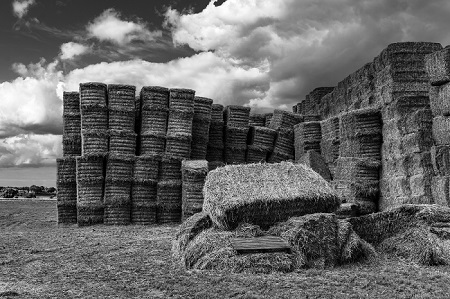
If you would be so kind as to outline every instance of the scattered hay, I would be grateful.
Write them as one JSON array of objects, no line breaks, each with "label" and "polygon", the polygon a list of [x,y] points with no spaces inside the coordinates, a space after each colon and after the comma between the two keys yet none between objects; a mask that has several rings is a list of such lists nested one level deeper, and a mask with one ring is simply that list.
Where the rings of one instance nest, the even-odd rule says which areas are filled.
[{"label": "scattered hay", "polygon": [[108,107],[111,109],[129,109],[134,111],[135,107],[135,97],[136,87],[131,85],[113,84],[109,84],[107,88],[108,88]]},{"label": "scattered hay", "polygon": [[297,160],[296,161],[309,167],[317,173],[321,175],[326,181],[331,181],[332,177],[331,178],[331,173],[323,157],[315,151],[313,150],[309,150],[302,156]]},{"label": "scattered hay", "polygon": [[164,87],[154,86],[144,86],[140,92],[140,96],[142,103],[142,110],[159,111],[168,111],[169,103],[169,89]]},{"label": "scattered hay", "polygon": [[86,110],[90,110],[94,107],[100,107],[106,109],[107,107],[107,85],[102,83],[92,82],[88,82],[86,83],[80,83],[79,88],[80,101],[80,105],[82,113]]},{"label": "scattered hay", "polygon": [[249,107],[246,107],[234,105],[229,105],[225,107],[224,114],[224,119],[227,127],[239,127],[248,128],[249,125],[250,109]]},{"label": "scattered hay", "polygon": [[244,222],[256,224],[262,227],[269,227],[275,223],[286,220],[290,217],[319,212],[331,212],[337,209],[340,203],[336,194],[322,177],[304,165],[298,165],[288,162],[276,164],[255,164],[227,166],[211,171],[208,175],[205,183],[204,194],[205,198],[203,208],[210,216],[216,225],[225,229],[232,229]]},{"label": "scattered hay", "polygon": [[64,90],[63,95],[63,117],[67,114],[76,113],[80,113],[80,96],[79,92],[65,92]]},{"label": "scattered hay", "polygon": [[429,77],[431,85],[437,86],[442,85],[450,81],[450,48],[444,48],[429,54],[425,56],[425,67]]},{"label": "scattered hay", "polygon": [[109,130],[108,135],[109,133],[109,152],[118,154],[127,155],[135,155],[136,151],[137,134],[133,131],[119,130]]},{"label": "scattered hay", "polygon": [[190,158],[192,134],[176,133],[170,135],[168,134],[166,138],[166,143],[164,156],[171,159],[176,159],[181,160]]}]

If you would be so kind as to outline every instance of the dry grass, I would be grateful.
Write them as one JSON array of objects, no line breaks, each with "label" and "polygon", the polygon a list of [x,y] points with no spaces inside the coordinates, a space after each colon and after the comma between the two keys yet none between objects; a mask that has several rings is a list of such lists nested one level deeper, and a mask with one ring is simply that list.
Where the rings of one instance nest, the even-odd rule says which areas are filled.
[{"label": "dry grass", "polygon": [[131,226],[107,227],[102,225],[80,228],[75,225],[57,227],[56,221],[56,205],[54,201],[17,200],[13,201],[0,201],[0,296],[11,294],[11,298],[137,298],[391,298],[444,298],[448,296],[450,281],[450,266],[420,267],[397,258],[393,259],[381,258],[377,264],[357,264],[324,270],[310,269],[288,274],[235,274],[211,271],[185,271],[171,266],[171,239],[178,230],[177,226]]}]

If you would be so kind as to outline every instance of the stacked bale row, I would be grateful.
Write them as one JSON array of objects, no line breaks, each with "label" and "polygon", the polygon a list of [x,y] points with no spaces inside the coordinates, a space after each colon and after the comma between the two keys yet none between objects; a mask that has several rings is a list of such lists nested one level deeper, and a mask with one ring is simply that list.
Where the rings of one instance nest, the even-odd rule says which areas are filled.
[{"label": "stacked bale row", "polygon": [[209,140],[209,131],[211,120],[211,112],[212,108],[213,100],[208,98],[202,97],[194,97],[194,113],[192,129],[192,141],[190,159],[195,160],[202,160],[206,159],[208,142]]},{"label": "stacked bale row", "polygon": [[321,99],[326,95],[333,91],[334,87],[319,87],[316,88],[306,96],[304,100],[300,101],[298,104],[293,107],[293,112],[304,115],[316,115],[320,114],[321,109],[320,108],[321,103]]},{"label": "stacked bale row", "polygon": [[182,218],[183,220],[201,211],[203,206],[203,189],[205,181],[208,171],[208,162],[205,160],[184,160],[182,163],[182,179],[183,183],[182,188]]},{"label": "stacked bale row", "polygon": [[294,139],[294,126],[303,121],[303,117],[301,115],[290,112],[285,111],[276,109],[268,127],[277,131],[277,135],[275,139],[273,150],[270,154],[268,158],[268,162],[272,163],[276,163],[287,160],[294,160],[295,156]]},{"label": "stacked bale row", "polygon": [[266,162],[269,155],[273,150],[275,139],[277,136],[277,131],[273,129],[265,127],[257,126],[250,126],[250,132],[249,130],[246,158],[246,163],[255,163]]},{"label": "stacked bale row", "polygon": [[249,117],[249,126],[258,126],[263,127],[265,126],[266,116],[267,115],[263,114],[251,113]]},{"label": "stacked bale row", "polygon": [[64,92],[63,95],[63,156],[76,156],[81,155],[81,120],[80,105],[79,92]]},{"label": "stacked bale row", "polygon": [[68,156],[56,159],[57,165],[57,219],[58,223],[77,223],[77,196],[76,173],[76,158],[72,156]]},{"label": "stacked bale row", "polygon": [[245,164],[246,158],[247,140],[247,136],[249,129],[249,120],[250,108],[236,105],[229,105],[224,109],[225,130],[225,134],[224,138],[225,142],[225,163],[230,164]]},{"label": "stacked bale row", "polygon": [[358,204],[361,215],[376,212],[379,192],[379,173],[381,162],[381,147],[382,139],[381,135],[382,131],[381,114],[378,109],[361,109],[348,113],[342,114],[340,122],[340,150],[335,172],[334,183],[335,187],[344,201]]},{"label": "stacked bale row", "polygon": [[336,165],[336,161],[339,157],[340,137],[340,133],[339,117],[337,116],[335,117],[331,117],[325,120],[321,121],[321,130],[322,138],[320,142],[321,153],[333,177],[334,175]]},{"label": "stacked bale row", "polygon": [[102,83],[89,82],[80,84],[80,97],[82,140],[82,156],[76,157],[77,195],[77,221],[79,226],[103,223],[104,205],[104,187],[105,181],[104,174],[105,166],[104,159],[108,152],[108,109],[107,86]]},{"label": "stacked bale row", "polygon": [[157,186],[159,169],[161,161],[161,157],[154,155],[142,155],[140,156],[136,156],[134,161],[132,193],[131,212],[131,221],[136,224],[145,225],[153,224],[157,222]]},{"label": "stacked bale row", "polygon": [[434,203],[446,206],[450,206],[450,111],[450,47],[447,47],[442,50],[427,55],[426,60],[426,67],[430,81],[430,104],[433,117],[432,128],[434,143],[431,149],[431,161],[433,166],[434,174],[431,187]]},{"label": "stacked bale row", "polygon": [[224,141],[224,122],[223,113],[224,107],[219,104],[213,104],[211,111],[211,119],[209,131],[209,136],[207,148],[207,152],[206,159],[211,167],[214,168],[223,164],[224,160],[224,150],[225,146]]},{"label": "stacked bale row", "polygon": [[169,113],[166,138],[166,146],[163,158],[160,164],[159,179],[157,186],[157,222],[162,223],[178,222],[181,220],[182,208],[182,190],[181,161],[190,158],[194,112],[194,105],[195,91],[188,89],[171,89],[169,95]]},{"label": "stacked bale row", "polygon": [[321,128],[321,123],[318,121],[311,121],[307,122],[300,123],[294,126],[294,135],[295,157],[296,162],[308,151],[312,150],[320,154],[321,152],[320,146],[322,137]]}]

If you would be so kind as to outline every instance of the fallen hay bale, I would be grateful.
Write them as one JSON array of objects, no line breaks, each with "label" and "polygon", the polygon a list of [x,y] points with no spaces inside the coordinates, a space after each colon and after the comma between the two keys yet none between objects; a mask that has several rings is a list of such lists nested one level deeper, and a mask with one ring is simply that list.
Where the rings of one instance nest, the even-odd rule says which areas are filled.
[{"label": "fallen hay bale", "polygon": [[129,109],[134,111],[135,107],[135,97],[136,87],[131,85],[115,84],[110,84],[107,86],[108,92],[108,107],[111,109]]},{"label": "fallen hay bale", "polygon": [[67,114],[76,113],[80,114],[80,96],[79,92],[65,92],[64,90],[63,95],[63,117]]},{"label": "fallen hay bale", "polygon": [[[187,218],[180,226],[175,236],[173,243],[173,247],[172,251],[174,254],[183,252],[186,248],[191,240],[204,230],[211,228],[213,224],[210,218],[206,213],[202,212],[198,212]],[[177,259],[182,257],[178,256]]]},{"label": "fallen hay bale", "polygon": [[142,110],[159,111],[168,111],[169,103],[169,89],[164,87],[156,86],[143,86],[140,92],[140,96],[142,103]]},{"label": "fallen hay bale", "polygon": [[321,176],[306,166],[287,162],[276,164],[255,164],[227,166],[219,168],[209,173],[205,182],[203,210],[208,213],[216,225],[224,229],[232,229],[244,222],[252,223],[264,227],[269,227],[278,222],[286,220],[290,217],[319,212],[332,212],[338,208],[340,201],[335,192]]},{"label": "fallen hay bale", "polygon": [[141,146],[140,150],[140,154],[143,155],[150,155],[162,157],[165,151],[166,139],[166,135],[164,134],[156,134],[152,133],[142,132],[141,135],[140,146]]}]

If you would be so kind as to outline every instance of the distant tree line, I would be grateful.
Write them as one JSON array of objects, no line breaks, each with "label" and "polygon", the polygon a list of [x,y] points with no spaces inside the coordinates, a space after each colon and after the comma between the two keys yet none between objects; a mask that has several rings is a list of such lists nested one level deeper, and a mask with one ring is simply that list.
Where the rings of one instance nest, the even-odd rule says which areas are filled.
[{"label": "distant tree line", "polygon": [[52,198],[56,195],[56,191],[57,191],[55,187],[49,187],[33,185],[29,187],[10,187],[12,186],[4,187],[0,186],[0,198],[17,198],[21,197],[28,198],[36,198],[36,196],[48,196]]}]

